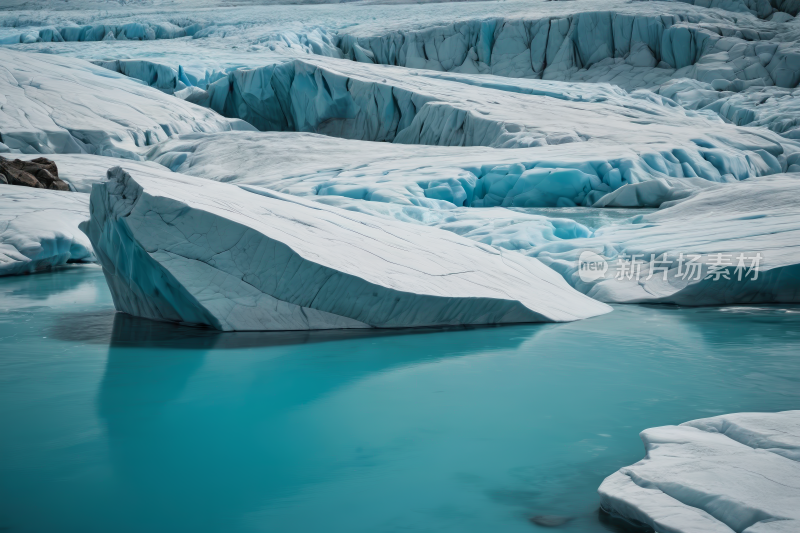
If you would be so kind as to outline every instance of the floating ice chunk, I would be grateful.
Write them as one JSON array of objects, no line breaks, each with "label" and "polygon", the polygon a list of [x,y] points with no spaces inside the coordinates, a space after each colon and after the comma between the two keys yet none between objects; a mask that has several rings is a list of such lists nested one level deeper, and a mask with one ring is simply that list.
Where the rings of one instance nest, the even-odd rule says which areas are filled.
[{"label": "floating ice chunk", "polygon": [[739,413],[691,421],[678,426],[667,426],[649,429],[640,433],[647,455],[642,461],[621,469],[607,478],[599,488],[602,509],[628,520],[646,524],[656,530],[678,533],[729,533],[733,531],[744,533],[785,533],[800,530],[800,411],[786,411],[777,413]]},{"label": "floating ice chunk", "polygon": [[449,232],[371,217],[260,189],[238,187],[162,171],[136,171],[133,176],[119,168],[111,169],[109,182],[93,185],[90,220],[84,227],[93,244],[119,310],[144,317],[208,325],[221,330],[274,330],[422,326],[575,320],[607,312],[611,309],[572,290],[558,275],[535,260],[470,241]]},{"label": "floating ice chunk", "polygon": [[88,238],[79,230],[78,225],[88,217],[89,194],[49,190],[0,184],[0,276],[30,273],[72,262],[93,262],[95,258]]}]

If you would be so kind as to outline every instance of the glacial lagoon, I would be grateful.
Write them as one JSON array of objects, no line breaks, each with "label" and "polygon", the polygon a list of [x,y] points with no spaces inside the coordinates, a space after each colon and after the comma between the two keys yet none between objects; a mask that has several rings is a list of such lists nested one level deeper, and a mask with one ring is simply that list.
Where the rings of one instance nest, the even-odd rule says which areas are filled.
[{"label": "glacial lagoon", "polygon": [[100,267],[84,265],[0,281],[0,531],[161,532],[259,531],[394,532],[527,532],[550,529],[586,533],[623,530],[598,512],[597,488],[606,476],[643,458],[640,430],[726,413],[793,409],[800,400],[800,306],[689,307],[617,305],[611,314],[572,323],[462,329],[366,332],[222,333],[155,322],[116,314]]}]

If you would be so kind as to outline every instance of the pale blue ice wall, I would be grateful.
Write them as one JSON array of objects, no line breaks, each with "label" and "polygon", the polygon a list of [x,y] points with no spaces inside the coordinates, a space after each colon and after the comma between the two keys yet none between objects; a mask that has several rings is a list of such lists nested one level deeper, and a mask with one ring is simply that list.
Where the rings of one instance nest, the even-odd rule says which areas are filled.
[{"label": "pale blue ice wall", "polygon": [[[671,78],[687,77],[710,83],[720,80],[731,82],[739,80],[739,89],[754,85],[776,85],[782,87],[795,87],[800,81],[800,49],[795,43],[774,41],[774,31],[706,23],[686,15],[632,15],[609,12],[588,12],[566,17],[534,20],[493,19],[473,20],[415,31],[395,31],[373,36],[340,35],[338,45],[348,58],[358,61],[446,71],[561,80],[609,81],[610,74],[615,83],[626,88],[657,85]],[[597,68],[597,80],[578,70]]]}]

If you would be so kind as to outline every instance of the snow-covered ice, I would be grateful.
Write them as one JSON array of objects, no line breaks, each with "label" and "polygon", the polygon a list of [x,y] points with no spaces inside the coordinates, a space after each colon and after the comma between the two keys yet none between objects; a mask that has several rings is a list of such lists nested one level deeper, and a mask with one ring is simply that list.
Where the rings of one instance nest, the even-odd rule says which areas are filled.
[{"label": "snow-covered ice", "polygon": [[[673,206],[632,218],[629,222],[600,228],[589,238],[544,244],[529,252],[559,272],[579,290],[602,301],[624,303],[644,302],[695,305],[800,301],[800,219],[797,215],[794,199],[800,191],[800,176],[790,174],[760,178],[700,190]],[[605,276],[588,282],[579,277],[580,254],[589,249],[608,261],[609,269]],[[689,275],[687,266],[690,256],[700,268]],[[757,266],[757,275],[744,276],[751,266]],[[638,262],[642,272],[637,274],[628,267]],[[745,271],[736,270],[740,265],[739,256],[743,256]]]},{"label": "snow-covered ice", "polygon": [[[31,127],[0,125],[5,149],[13,151],[85,152],[149,161],[174,171],[214,181],[267,189],[418,229],[426,226],[541,260],[581,292],[601,301],[700,304],[798,300],[797,218],[791,208],[800,169],[800,108],[793,97],[800,77],[800,35],[789,3],[755,1],[673,2],[555,2],[523,1],[384,6],[378,18],[367,4],[303,6],[224,5],[212,0],[191,4],[178,0],[96,10],[85,7],[2,12],[5,67],[16,76],[7,86],[21,95],[1,108],[8,117],[32,116]],[[746,283],[600,279],[587,282],[579,278],[580,254],[588,249],[607,261],[612,274],[630,254],[671,259],[683,254],[699,254],[706,270],[715,254],[760,254],[759,278]],[[576,206],[603,208],[661,208],[596,228],[569,218]],[[100,157],[66,179],[77,192],[103,180],[102,166],[119,164]],[[125,170],[149,173],[155,166]]]},{"label": "snow-covered ice", "polygon": [[72,262],[94,262],[95,258],[89,239],[79,230],[78,225],[85,220],[88,211],[89,195],[75,192],[57,191],[18,186],[2,185],[0,189],[0,276],[30,273]]},{"label": "snow-covered ice", "polygon": [[691,421],[677,426],[666,426],[645,430],[640,435],[645,445],[646,457],[638,463],[621,469],[607,478],[599,488],[602,509],[636,523],[644,523],[660,533],[787,533],[800,530],[800,411],[787,411],[776,413],[738,413]]},{"label": "snow-covered ice", "polygon": [[[679,147],[666,133],[662,141],[631,133],[626,141],[606,139],[552,146],[496,150],[488,148],[407,146],[353,141],[308,134],[234,132],[229,134],[192,134],[175,137],[150,149],[144,156],[175,171],[221,181],[258,185],[294,195],[337,196],[436,208],[469,207],[532,207],[593,205],[606,195],[628,184],[640,184],[635,195],[621,191],[608,200],[609,204],[627,207],[657,207],[663,202],[685,197],[686,191],[706,187],[703,181],[724,183],[780,172],[790,159],[781,154],[776,158],[763,148],[733,149],[723,141],[691,142]],[[656,187],[640,185],[653,179],[662,179]],[[780,144],[764,143],[765,148],[781,150]],[[741,143],[755,138],[738,138]],[[297,158],[298,150],[305,155]]]},{"label": "snow-covered ice", "polygon": [[150,318],[208,325],[221,330],[288,330],[377,327],[406,327],[574,320],[608,312],[610,308],[573,290],[560,276],[534,259],[481,244],[441,230],[378,219],[262,189],[240,187],[163,171],[139,170],[130,174],[116,167],[109,174],[110,181],[92,186],[90,221],[83,226],[91,240],[119,310]]},{"label": "snow-covered ice", "polygon": [[83,61],[54,55],[22,53],[0,48],[0,151],[46,154],[57,153],[84,153],[138,159],[137,149],[164,140],[175,133],[228,131],[234,128],[253,129],[249,125],[221,117],[212,112],[187,104],[131,79]]}]

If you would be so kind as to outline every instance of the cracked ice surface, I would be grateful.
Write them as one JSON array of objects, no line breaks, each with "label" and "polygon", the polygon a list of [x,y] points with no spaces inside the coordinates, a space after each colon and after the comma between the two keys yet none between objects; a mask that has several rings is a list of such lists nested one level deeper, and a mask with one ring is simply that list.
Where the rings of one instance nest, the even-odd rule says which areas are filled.
[{"label": "cracked ice surface", "polygon": [[[705,187],[712,182],[726,183],[754,176],[779,172],[789,159],[780,153],[778,159],[762,148],[733,149],[719,136],[721,124],[712,134],[721,140],[703,147],[690,142],[679,146],[666,133],[660,143],[655,136],[651,143],[630,134],[626,143],[585,142],[554,146],[498,150],[486,148],[407,146],[342,140],[317,135],[237,132],[221,135],[188,135],[175,137],[149,150],[146,157],[175,171],[215,180],[256,185],[299,196],[336,196],[433,208],[472,207],[533,207],[591,205],[612,193],[603,205],[631,207],[658,207],[663,202],[685,197],[684,192]],[[613,193],[628,184],[638,184],[641,195]],[[746,142],[764,139],[755,135],[728,142]],[[766,143],[766,147],[781,150],[781,144]],[[644,183],[657,179],[658,183],[645,187]],[[298,160],[298,150],[305,154]]]},{"label": "cracked ice surface", "polygon": [[252,128],[242,122],[223,118],[212,112],[182,102],[126,77],[80,60],[44,54],[27,54],[0,48],[0,151],[19,151],[23,153],[82,153],[138,159],[137,149],[158,142],[178,133],[228,131],[234,128]]},{"label": "cracked ice surface", "polygon": [[90,220],[84,227],[93,244],[119,310],[151,318],[209,325],[221,330],[288,330],[371,327],[402,327],[574,320],[608,312],[610,308],[573,290],[564,280],[537,260],[476,243],[444,231],[371,217],[260,189],[250,190],[164,171],[142,170],[131,174],[114,167],[107,182],[92,187]]},{"label": "cracked ice surface", "polygon": [[[465,208],[445,210],[363,201],[333,196],[316,197],[322,203],[372,215],[441,228],[477,241],[534,256],[561,274],[572,286],[595,299],[610,303],[676,303],[682,305],[709,305],[800,301],[800,225],[793,200],[800,191],[800,179],[795,175],[779,175],[724,185],[715,184],[695,189],[662,187],[680,198],[669,207],[636,216],[636,211],[616,209],[612,218],[600,224],[572,220],[576,210],[560,208],[542,210],[474,209]],[[579,276],[580,256],[585,251],[594,252],[608,263],[608,272],[598,279],[586,281]],[[739,253],[751,258],[760,253],[758,276],[738,278],[734,271]],[[719,255],[731,262],[724,275],[717,276],[709,270]],[[698,270],[688,276],[679,254],[697,257]],[[636,255],[639,275],[622,266]],[[652,258],[653,265],[667,270],[665,281],[663,270],[650,271]],[[629,184],[618,191],[625,192],[638,188]],[[661,185],[661,179],[646,183]]]},{"label": "cracked ice surface", "polygon": [[777,413],[739,413],[692,421],[680,425],[647,429],[640,434],[647,453],[645,459],[608,476],[599,489],[602,508],[630,520],[646,524],[658,531],[681,533],[789,533],[800,529],[800,411],[786,411]]}]

